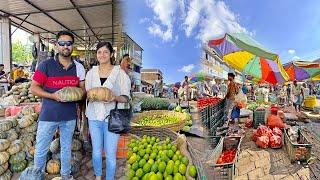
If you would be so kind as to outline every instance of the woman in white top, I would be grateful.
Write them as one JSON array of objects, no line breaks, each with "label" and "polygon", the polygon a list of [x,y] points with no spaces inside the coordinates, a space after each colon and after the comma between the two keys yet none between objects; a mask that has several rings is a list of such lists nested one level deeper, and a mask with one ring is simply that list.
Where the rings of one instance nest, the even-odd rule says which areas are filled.
[{"label": "woman in white top", "polygon": [[93,150],[92,153],[92,161],[96,178],[96,180],[101,180],[102,174],[102,153],[104,147],[106,156],[106,180],[113,180],[115,175],[116,165],[116,154],[119,135],[108,131],[108,122],[107,118],[111,110],[115,108],[115,102],[118,102],[118,108],[123,109],[125,105],[129,100],[131,83],[127,74],[118,66],[114,66],[114,51],[111,44],[108,42],[100,42],[97,46],[97,57],[99,65],[94,67],[87,73],[85,82],[86,90],[88,91],[95,87],[106,87],[110,89],[114,95],[114,97],[111,101],[99,102],[89,102],[86,111],[86,115],[89,120],[89,127]]}]

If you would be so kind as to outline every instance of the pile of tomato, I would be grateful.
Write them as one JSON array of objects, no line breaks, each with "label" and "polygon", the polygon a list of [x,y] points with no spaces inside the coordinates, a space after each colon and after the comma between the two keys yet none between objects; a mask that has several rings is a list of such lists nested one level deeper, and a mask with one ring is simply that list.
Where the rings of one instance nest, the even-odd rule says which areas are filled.
[{"label": "pile of tomato", "polygon": [[219,101],[220,103],[221,99],[216,97],[212,97],[214,98],[206,98],[198,99],[197,101],[197,105],[198,109],[201,109],[211,105],[216,105]]},{"label": "pile of tomato", "polygon": [[236,154],[237,150],[235,149],[229,149],[231,150],[227,150],[223,151],[216,163],[217,164],[223,164],[232,163],[234,161]]}]

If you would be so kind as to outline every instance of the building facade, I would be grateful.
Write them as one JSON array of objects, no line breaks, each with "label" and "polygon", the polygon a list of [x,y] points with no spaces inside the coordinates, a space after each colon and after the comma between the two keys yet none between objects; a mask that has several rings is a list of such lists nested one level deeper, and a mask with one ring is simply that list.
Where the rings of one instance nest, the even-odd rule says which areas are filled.
[{"label": "building facade", "polygon": [[235,73],[236,77],[235,76],[235,81],[239,83],[242,83],[242,73],[232,68],[227,64],[215,53],[214,49],[210,48],[206,43],[202,47],[202,55],[200,61],[200,72],[207,74],[215,79],[223,80],[227,80],[227,75],[230,71],[231,72]]},{"label": "building facade", "polygon": [[[157,88],[158,87],[162,93],[163,79],[163,75],[161,71],[162,70],[156,69],[142,69],[141,72],[141,78],[143,82],[147,82],[145,84],[151,84],[153,88]],[[146,88],[146,85],[145,86],[142,88]]]}]

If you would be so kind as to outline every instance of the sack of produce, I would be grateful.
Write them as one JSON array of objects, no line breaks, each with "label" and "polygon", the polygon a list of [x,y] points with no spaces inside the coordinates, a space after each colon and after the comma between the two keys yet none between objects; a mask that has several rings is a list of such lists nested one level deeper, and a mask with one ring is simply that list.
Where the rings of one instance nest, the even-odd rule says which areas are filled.
[{"label": "sack of produce", "polygon": [[262,125],[260,125],[257,129],[257,134],[260,138],[260,136],[264,136],[271,137],[272,135],[272,130],[266,126]]},{"label": "sack of produce", "polygon": [[276,135],[272,135],[269,140],[269,144],[271,148],[281,148],[282,146],[282,140],[281,136]]},{"label": "sack of produce", "polygon": [[65,87],[63,88],[58,91],[57,92],[61,100],[65,102],[72,102],[81,100],[84,94],[83,90],[81,88],[75,87]]},{"label": "sack of produce", "polygon": [[285,125],[279,116],[275,115],[269,115],[267,119],[267,123],[268,127],[273,128],[277,127],[280,128],[285,128]]},{"label": "sack of produce", "polygon": [[114,97],[114,96],[111,90],[105,87],[96,87],[94,88],[93,88],[88,91],[87,96],[88,100],[93,101],[111,101]]},{"label": "sack of produce", "polygon": [[249,128],[253,126],[253,120],[249,118],[248,118],[245,123],[245,127]]},{"label": "sack of produce", "polygon": [[260,137],[258,133],[257,134],[257,130],[254,130],[253,132],[252,139],[255,143],[256,142],[258,137]]},{"label": "sack of produce", "polygon": [[257,143],[258,147],[265,149],[268,148],[269,144],[269,137],[264,135],[262,136],[257,138],[256,145]]},{"label": "sack of produce", "polygon": [[281,137],[282,136],[282,132],[278,127],[274,127],[276,128],[273,128],[272,133],[275,135],[277,135]]}]

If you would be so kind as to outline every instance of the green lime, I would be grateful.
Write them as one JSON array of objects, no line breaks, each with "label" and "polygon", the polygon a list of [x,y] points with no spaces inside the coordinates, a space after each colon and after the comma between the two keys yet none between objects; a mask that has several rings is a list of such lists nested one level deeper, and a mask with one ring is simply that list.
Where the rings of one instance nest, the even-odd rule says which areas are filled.
[{"label": "green lime", "polygon": [[144,173],[142,169],[141,168],[137,170],[135,174],[138,178],[141,178],[142,177]]},{"label": "green lime", "polygon": [[158,165],[156,163],[152,165],[151,170],[151,171],[156,173],[157,171],[158,173]]},{"label": "green lime", "polygon": [[181,159],[181,162],[187,166],[189,163],[189,159],[187,157],[183,156]]},{"label": "green lime", "polygon": [[191,165],[188,170],[188,173],[191,177],[196,178],[197,174],[197,170],[195,166],[193,165]]},{"label": "green lime", "polygon": [[152,165],[148,163],[146,163],[145,165],[144,163],[143,169],[144,173],[149,173],[151,169],[151,167]]},{"label": "green lime", "polygon": [[179,167],[179,171],[181,175],[185,175],[186,173],[187,168],[185,164],[180,164]]},{"label": "green lime", "polygon": [[136,162],[132,164],[131,169],[135,171],[139,168],[139,164],[140,163]]},{"label": "green lime", "polygon": [[135,175],[135,171],[131,169],[132,170],[129,170],[127,175],[128,179],[132,179]]},{"label": "green lime", "polygon": [[168,175],[169,175],[173,174],[174,164],[168,164],[166,167],[166,171]]},{"label": "green lime", "polygon": [[160,162],[158,168],[159,172],[161,172],[161,173],[165,172],[166,167],[166,163],[164,162]]},{"label": "green lime", "polygon": [[139,167],[141,168],[146,164],[146,160],[145,159],[141,159],[139,162]]}]

